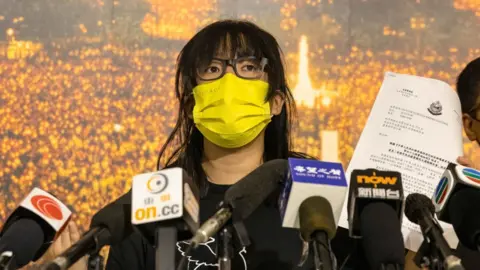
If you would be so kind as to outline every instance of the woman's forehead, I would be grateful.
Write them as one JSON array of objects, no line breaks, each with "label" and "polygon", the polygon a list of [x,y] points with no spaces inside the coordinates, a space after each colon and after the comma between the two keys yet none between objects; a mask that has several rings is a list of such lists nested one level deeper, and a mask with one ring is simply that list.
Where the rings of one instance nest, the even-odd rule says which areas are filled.
[{"label": "woman's forehead", "polygon": [[248,56],[253,56],[258,50],[253,42],[253,41],[248,39],[244,34],[240,33],[233,35],[229,33],[224,34],[226,35],[220,36],[217,40],[213,40],[214,44],[210,46],[214,49],[211,52],[203,55],[200,60],[202,61],[209,61],[214,58],[225,59],[232,59],[237,57]]}]

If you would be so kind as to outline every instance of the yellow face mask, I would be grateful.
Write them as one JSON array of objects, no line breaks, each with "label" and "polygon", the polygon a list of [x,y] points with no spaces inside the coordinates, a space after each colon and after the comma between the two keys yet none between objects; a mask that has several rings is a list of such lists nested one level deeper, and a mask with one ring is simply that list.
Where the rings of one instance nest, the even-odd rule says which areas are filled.
[{"label": "yellow face mask", "polygon": [[270,109],[269,102],[265,102],[269,87],[268,83],[258,80],[248,80],[240,78],[230,73],[226,73],[222,78],[214,81],[196,86],[193,90],[195,105],[193,111],[193,116],[194,122],[201,133],[211,142],[219,146],[226,148],[237,148],[247,144],[255,139],[271,120]]}]

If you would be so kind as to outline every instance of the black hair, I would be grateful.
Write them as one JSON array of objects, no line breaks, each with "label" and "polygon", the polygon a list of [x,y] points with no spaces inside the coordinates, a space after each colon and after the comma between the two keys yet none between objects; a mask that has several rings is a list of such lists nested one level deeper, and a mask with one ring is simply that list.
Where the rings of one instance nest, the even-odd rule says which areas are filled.
[{"label": "black hair", "polygon": [[[287,85],[281,49],[275,38],[269,33],[250,22],[234,20],[223,20],[211,24],[199,31],[182,49],[177,59],[177,68],[175,80],[175,86],[176,96],[179,101],[178,119],[176,124],[159,154],[157,166],[160,170],[161,159],[166,158],[165,167],[174,166],[179,166],[183,168],[191,175],[201,191],[202,195],[205,195],[208,187],[208,181],[201,165],[203,156],[203,136],[195,126],[190,116],[192,112],[192,90],[196,85],[196,72],[198,65],[209,63],[215,56],[222,55],[231,58],[242,56],[255,56],[259,58],[264,57],[269,59],[264,71],[268,74],[268,81],[270,88],[267,96],[267,100],[271,98],[277,89],[282,92],[285,99],[285,103],[280,115],[274,116],[266,128],[265,135],[264,161],[275,159],[293,157],[309,157],[305,154],[293,152],[291,136],[292,115],[295,114],[295,105],[293,97]],[[166,148],[174,142],[176,138],[179,145],[167,159],[166,155]]]},{"label": "black hair", "polygon": [[458,77],[456,86],[458,95],[460,100],[461,104],[462,113],[470,113],[473,117],[476,112],[472,112],[472,110],[476,104],[477,101],[480,94],[480,57],[479,57],[468,64],[462,71]]}]

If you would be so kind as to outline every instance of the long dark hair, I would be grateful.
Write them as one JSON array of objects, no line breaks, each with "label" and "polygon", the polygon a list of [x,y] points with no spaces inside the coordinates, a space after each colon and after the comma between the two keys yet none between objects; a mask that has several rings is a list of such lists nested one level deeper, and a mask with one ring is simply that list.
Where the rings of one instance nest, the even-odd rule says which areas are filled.
[{"label": "long dark hair", "polygon": [[275,159],[293,157],[308,157],[304,154],[293,152],[291,136],[292,117],[295,113],[295,103],[292,95],[287,85],[281,50],[278,43],[272,35],[250,22],[233,20],[224,20],[210,24],[197,33],[185,46],[180,53],[177,60],[177,70],[175,80],[175,86],[176,96],[179,102],[178,120],[173,130],[160,151],[157,165],[159,170],[161,165],[161,159],[165,157],[167,147],[176,141],[179,145],[167,159],[165,163],[165,168],[173,165],[183,167],[199,186],[201,193],[205,194],[208,187],[208,183],[201,165],[203,154],[203,136],[196,127],[191,117],[192,109],[191,93],[196,84],[196,68],[201,64],[208,63],[218,54],[227,55],[231,58],[237,56],[249,56],[264,57],[268,59],[268,63],[265,69],[268,75],[268,82],[270,86],[267,101],[271,98],[276,90],[281,91],[286,99],[280,115],[274,116],[265,131],[265,138],[264,161]]},{"label": "long dark hair", "polygon": [[473,109],[475,108],[478,98],[480,95],[480,57],[467,64],[458,77],[456,85],[457,91],[461,104],[461,108],[463,113],[467,113],[471,115],[476,120],[476,113]]}]

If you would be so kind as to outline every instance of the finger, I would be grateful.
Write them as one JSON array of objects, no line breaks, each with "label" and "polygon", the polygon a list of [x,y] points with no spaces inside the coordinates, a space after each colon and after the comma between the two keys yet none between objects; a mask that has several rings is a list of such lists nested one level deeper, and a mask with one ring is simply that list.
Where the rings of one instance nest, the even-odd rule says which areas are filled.
[{"label": "finger", "polygon": [[71,245],[70,234],[70,226],[71,220],[68,225],[67,225],[65,229],[62,233],[62,252],[66,249]]},{"label": "finger", "polygon": [[69,224],[70,234],[70,238],[72,242],[72,244],[76,242],[80,239],[80,233],[78,228],[74,221]]},{"label": "finger", "polygon": [[62,239],[64,234],[63,231],[58,237],[53,244],[54,249],[53,250],[54,254],[52,255],[55,257],[62,253],[63,251],[63,242],[64,240]]},{"label": "finger", "polygon": [[471,164],[470,160],[465,157],[458,157],[457,160],[458,163],[464,166],[471,166]]},{"label": "finger", "polygon": [[50,261],[50,260],[54,259],[55,255],[55,242],[53,242],[51,246],[50,246],[45,254],[42,258],[46,261]]}]

